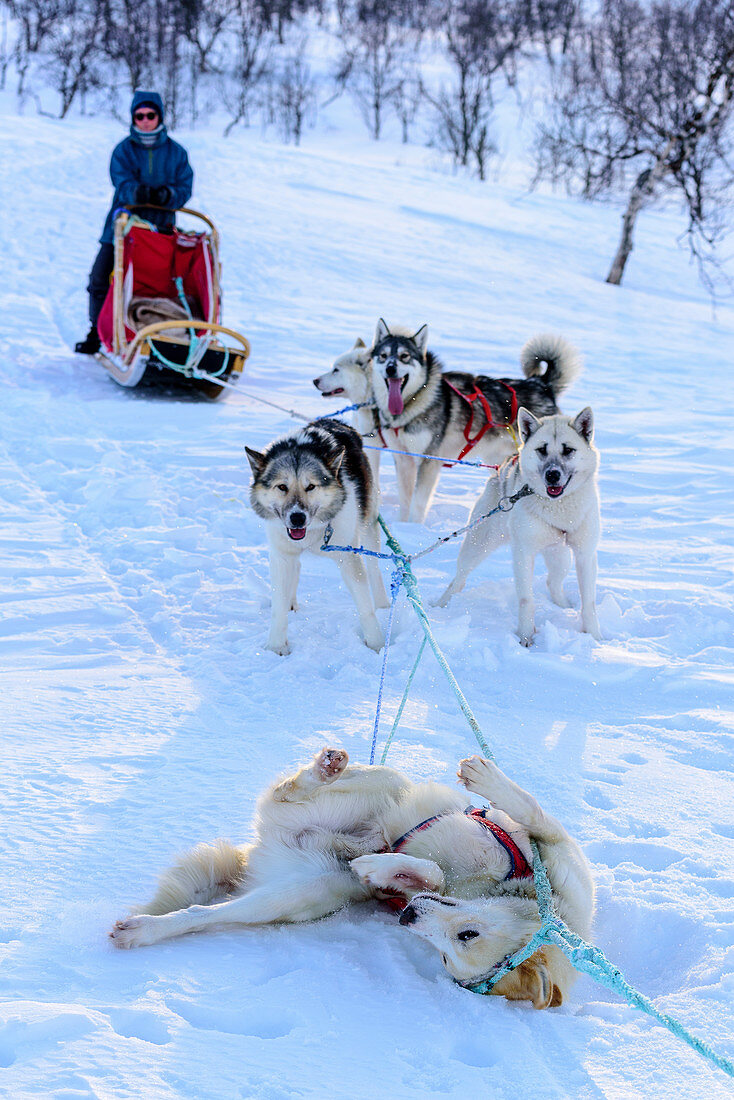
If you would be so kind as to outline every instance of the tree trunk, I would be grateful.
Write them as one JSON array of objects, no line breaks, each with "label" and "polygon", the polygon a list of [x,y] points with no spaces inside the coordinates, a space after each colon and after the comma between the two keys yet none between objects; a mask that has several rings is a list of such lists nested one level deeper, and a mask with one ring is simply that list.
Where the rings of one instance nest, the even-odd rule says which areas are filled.
[{"label": "tree trunk", "polygon": [[626,263],[633,248],[633,232],[637,216],[645,203],[652,195],[657,184],[669,169],[669,156],[675,140],[671,138],[653,166],[644,170],[635,181],[622,222],[622,233],[616,254],[606,280],[610,284],[620,286]]},{"label": "tree trunk", "polygon": [[633,231],[637,217],[646,199],[650,196],[651,190],[649,181],[652,174],[651,169],[645,169],[638,177],[632,190],[627,207],[622,220],[622,232],[617,251],[605,282],[614,285],[620,285],[626,264],[633,247]]}]

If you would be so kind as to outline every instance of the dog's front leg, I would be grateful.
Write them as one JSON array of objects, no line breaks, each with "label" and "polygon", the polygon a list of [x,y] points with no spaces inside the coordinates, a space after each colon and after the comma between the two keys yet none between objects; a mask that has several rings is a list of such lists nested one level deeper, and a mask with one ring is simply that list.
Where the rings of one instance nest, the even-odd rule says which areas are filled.
[{"label": "dog's front leg", "polygon": [[512,819],[525,828],[530,836],[547,843],[554,843],[568,839],[568,835],[561,824],[543,811],[535,798],[507,777],[495,763],[478,756],[473,756],[461,761],[459,765],[458,777],[468,790],[486,799],[509,815]]},{"label": "dog's front leg", "polygon": [[375,613],[366,572],[363,564],[356,554],[337,555],[338,564],[344,581],[351,594],[357,609],[365,643],[370,648],[379,652],[384,643],[383,633]]},{"label": "dog's front leg", "polygon": [[441,463],[431,459],[424,459],[419,463],[416,484],[411,504],[409,516],[410,521],[420,523],[424,522],[431,504],[437,485],[441,470]]},{"label": "dog's front leg", "polygon": [[591,549],[575,546],[575,561],[581,601],[581,610],[582,630],[598,641],[603,640],[597,614],[596,603],[597,557],[596,547]]},{"label": "dog's front leg", "polygon": [[517,632],[522,645],[528,647],[532,645],[535,630],[534,619],[533,574],[535,552],[514,539],[513,568],[518,605],[518,627]]},{"label": "dog's front leg", "polygon": [[543,549],[543,556],[545,560],[547,569],[547,585],[550,597],[557,606],[568,609],[571,605],[563,589],[563,580],[567,574],[571,559],[571,553],[568,547],[562,543],[558,543]]},{"label": "dog's front leg", "polygon": [[411,503],[416,482],[417,468],[417,460],[410,456],[395,453],[393,457],[396,471],[398,495],[400,507],[400,518],[403,522],[410,518]]},{"label": "dog's front leg", "polygon": [[282,553],[275,547],[271,545],[270,556],[271,598],[271,619],[267,648],[280,655],[287,655],[290,651],[287,638],[288,612],[295,602],[300,568],[300,556]]},{"label": "dog's front leg", "polygon": [[[376,558],[369,555],[365,559],[365,565],[367,572],[374,605],[375,608],[386,608],[390,606],[390,601],[387,595],[383,578]],[[365,524],[363,543],[366,548],[379,554],[381,545],[380,538],[380,529],[376,519]]]}]

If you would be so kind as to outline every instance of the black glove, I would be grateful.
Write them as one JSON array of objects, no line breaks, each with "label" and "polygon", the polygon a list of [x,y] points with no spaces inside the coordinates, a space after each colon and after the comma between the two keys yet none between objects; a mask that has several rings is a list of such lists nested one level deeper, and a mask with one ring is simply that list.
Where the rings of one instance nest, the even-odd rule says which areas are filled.
[{"label": "black glove", "polygon": [[170,204],[173,197],[172,189],[167,185],[163,185],[151,189],[151,200],[156,204],[163,207],[168,207]]},{"label": "black glove", "polygon": [[149,185],[145,184],[141,184],[137,186],[135,193],[135,204],[144,205],[158,201],[154,198],[155,190]]}]

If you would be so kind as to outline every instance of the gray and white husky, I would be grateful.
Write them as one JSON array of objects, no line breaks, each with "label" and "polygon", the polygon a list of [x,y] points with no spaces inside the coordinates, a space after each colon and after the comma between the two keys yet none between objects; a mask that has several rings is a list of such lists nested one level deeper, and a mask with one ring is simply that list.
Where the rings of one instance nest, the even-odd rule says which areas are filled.
[{"label": "gray and white husky", "polygon": [[[379,431],[386,446],[407,452],[435,455],[450,461],[465,452],[468,459],[498,464],[517,450],[513,429],[520,406],[539,416],[558,413],[556,398],[573,381],[580,369],[580,359],[575,349],[560,336],[540,334],[530,339],[523,348],[520,357],[524,378],[518,380],[444,370],[440,361],[427,347],[428,328],[425,324],[414,333],[378,320],[372,352],[372,390],[378,413]],[[422,523],[428,512],[442,466],[441,461],[395,457],[402,518]]]},{"label": "gray and white husky", "polygon": [[[246,448],[253,475],[250,498],[253,509],[265,522],[269,545],[272,598],[268,648],[283,656],[290,652],[287,637],[288,610],[296,610],[296,596],[303,551],[319,552],[329,527],[334,545],[362,546],[379,551],[379,535],[376,522],[378,507],[377,491],[357,431],[337,420],[323,419],[271,443],[262,453]],[[366,645],[378,652],[383,643],[383,635],[374,608],[390,606],[375,558],[349,553],[332,552],[344,580],[355,602]]]},{"label": "gray and white husky", "polygon": [[517,417],[522,444],[516,461],[508,460],[489,481],[473,510],[470,523],[493,510],[503,497],[510,497],[526,485],[531,493],[517,501],[509,512],[498,512],[468,531],[461,546],[454,579],[437,602],[441,607],[464,588],[469,573],[508,537],[512,540],[514,576],[519,605],[518,635],[523,645],[531,646],[534,633],[533,571],[536,554],[543,553],[548,569],[548,589],[552,600],[561,607],[570,607],[562,586],[573,551],[580,593],[582,630],[601,640],[596,605],[597,548],[600,534],[600,508],[597,480],[599,454],[593,443],[593,413],[588,406],[571,420],[560,414],[539,419],[523,407]]}]

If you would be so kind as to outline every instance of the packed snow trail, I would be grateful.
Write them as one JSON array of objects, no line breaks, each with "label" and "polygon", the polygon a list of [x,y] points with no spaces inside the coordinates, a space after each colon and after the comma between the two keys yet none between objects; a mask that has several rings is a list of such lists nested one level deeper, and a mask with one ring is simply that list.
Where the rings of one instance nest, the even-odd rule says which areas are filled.
[{"label": "packed snow trail", "polygon": [[[99,156],[120,137],[114,121],[53,119],[0,115],[0,134],[14,154],[0,162],[3,255],[0,435],[0,653],[4,705],[0,1066],[7,1095],[196,1100],[374,1097],[376,1069],[405,1098],[493,1096],[715,1098],[730,1094],[725,1077],[585,977],[562,1008],[546,1013],[467,993],[450,982],[435,955],[380,910],[355,909],[312,925],[209,934],[130,953],[113,952],[105,935],[114,920],[152,894],[156,877],[182,848],[219,836],[244,841],[258,791],[327,742],[343,745],[357,761],[368,757],[381,658],[361,644],[354,609],[329,560],[305,562],[288,659],[266,652],[269,572],[262,526],[247,505],[249,476],[242,446],[261,447],[295,422],[234,394],[212,405],[123,389],[69,348],[85,329],[84,285],[110,192]],[[298,150],[213,130],[180,135],[197,170],[195,204],[214,215],[223,237],[225,318],[253,341],[245,385],[278,403],[318,416],[337,406],[321,399],[310,382],[358,337],[370,339],[378,316],[431,328],[429,344],[449,367],[513,376],[523,341],[535,331],[558,330],[582,350],[586,368],[562,402],[568,413],[593,405],[600,451],[603,528],[599,574],[601,645],[579,632],[578,611],[551,606],[538,576],[538,638],[528,652],[514,638],[515,599],[508,551],[493,555],[446,610],[430,612],[434,631],[501,765],[562,819],[592,859],[599,890],[594,940],[643,993],[731,1057],[732,727],[732,431],[727,403],[734,318],[728,306],[713,313],[684,257],[672,244],[676,213],[647,213],[625,288],[601,283],[598,263],[616,237],[618,212],[445,175],[427,152],[323,131]],[[452,781],[456,762],[475,748],[438,667],[428,658],[419,668],[389,761],[414,777]],[[398,523],[394,472],[383,461],[383,511],[408,552],[465,522],[483,481],[475,470],[444,471],[426,529]],[[404,603],[398,610],[384,699],[385,718],[394,714],[421,638],[414,614]],[[451,574],[457,546],[448,544],[415,567],[424,598],[439,594]]]}]

